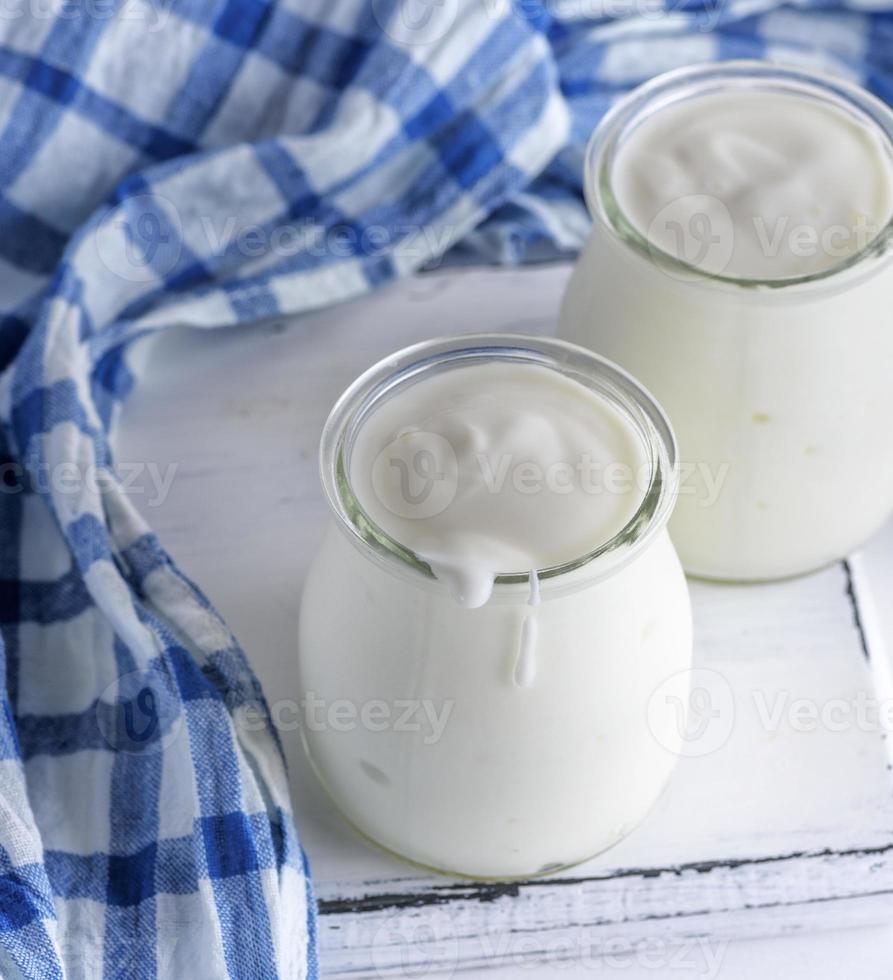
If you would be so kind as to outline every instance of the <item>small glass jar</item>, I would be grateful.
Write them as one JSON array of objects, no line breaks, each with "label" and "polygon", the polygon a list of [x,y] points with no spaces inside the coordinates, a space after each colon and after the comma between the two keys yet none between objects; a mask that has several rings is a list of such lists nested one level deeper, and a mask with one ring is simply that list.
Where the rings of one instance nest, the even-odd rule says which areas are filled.
[{"label": "small glass jar", "polygon": [[[299,661],[305,712],[302,730],[309,759],[338,809],[360,832],[389,851],[432,869],[479,878],[524,878],[579,862],[615,843],[638,823],[659,795],[682,745],[691,645],[690,607],[684,574],[665,530],[677,487],[676,446],[664,414],[629,375],[589,352],[559,341],[496,334],[423,343],[385,359],[358,379],[337,402],[324,429],[320,454],[321,476],[333,519],[305,583],[300,620]],[[347,476],[356,433],[370,410],[395,393],[436,371],[496,361],[541,365],[578,381],[611,402],[642,442],[647,462],[641,507],[613,539],[563,565],[538,570],[540,604],[531,607],[529,573],[498,575],[490,601],[478,609],[462,608],[423,561],[372,523],[356,499]],[[527,617],[536,616],[535,674],[519,681],[518,656]]]},{"label": "small glass jar", "polygon": [[882,229],[860,250],[816,275],[760,281],[709,274],[662,251],[625,218],[612,191],[613,165],[620,145],[643,119],[683,100],[724,91],[779,92],[831,106],[873,130],[883,153],[893,154],[893,112],[863,89],[841,80],[760,62],[732,62],[684,69],[655,78],[618,103],[596,129],[587,152],[584,184],[594,228],[573,274],[562,305],[559,335],[603,353],[638,377],[664,406],[680,441],[681,494],[669,529],[687,572],[707,577],[734,580],[772,579],[806,572],[843,557],[880,527],[893,509],[893,386],[888,377],[893,358],[893,222]]}]

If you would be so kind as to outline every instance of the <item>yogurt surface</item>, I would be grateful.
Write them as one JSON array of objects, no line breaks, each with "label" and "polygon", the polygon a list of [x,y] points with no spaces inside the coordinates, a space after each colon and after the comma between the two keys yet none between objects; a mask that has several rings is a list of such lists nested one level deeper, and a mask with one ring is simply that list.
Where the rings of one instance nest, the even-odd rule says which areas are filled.
[{"label": "yogurt surface", "polygon": [[454,367],[401,389],[373,411],[360,427],[351,452],[350,479],[357,501],[382,530],[427,563],[460,603],[473,609],[487,601],[496,575],[527,573],[574,561],[608,542],[633,518],[642,501],[651,466],[642,437],[607,399],[578,382],[543,366],[502,362]]},{"label": "yogurt surface", "polygon": [[703,95],[671,104],[644,117],[618,146],[612,169],[612,185],[618,206],[636,230],[654,246],[708,272],[742,279],[775,280],[812,275],[831,269],[869,244],[893,216],[893,160],[877,128],[832,105],[791,93],[736,90]]}]

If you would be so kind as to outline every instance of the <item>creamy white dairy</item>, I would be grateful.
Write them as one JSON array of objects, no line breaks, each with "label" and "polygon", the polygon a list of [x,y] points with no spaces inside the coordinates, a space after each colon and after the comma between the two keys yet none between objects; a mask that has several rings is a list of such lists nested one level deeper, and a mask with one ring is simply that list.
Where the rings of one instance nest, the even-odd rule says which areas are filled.
[{"label": "creamy white dairy", "polygon": [[361,506],[379,527],[430,565],[463,605],[476,608],[488,599],[496,575],[553,567],[586,555],[614,537],[634,515],[640,505],[650,469],[643,440],[608,401],[576,381],[539,365],[494,362],[450,369],[413,386],[379,406],[361,426],[351,453],[351,485]]},{"label": "creamy white dairy", "polygon": [[[893,508],[893,448],[889,435],[893,398],[886,367],[893,357],[893,276],[888,251],[893,179],[890,111],[861,91],[764,64],[734,64],[679,72],[655,81],[618,108],[593,138],[587,176],[595,225],[564,297],[559,334],[615,360],[642,380],[666,408],[680,441],[682,485],[670,532],[688,571],[732,580],[772,578],[803,572],[842,557],[880,526]],[[663,259],[664,252],[687,261],[688,269]],[[641,236],[638,243],[623,224],[625,219]]]},{"label": "creamy white dairy", "polygon": [[[306,724],[307,753],[343,814],[375,842],[426,866],[481,877],[520,877],[577,862],[616,842],[640,820],[661,790],[683,741],[677,702],[653,696],[668,676],[682,699],[691,655],[690,612],[684,575],[663,526],[673,500],[673,450],[658,411],[633,384],[614,398],[610,366],[554,341],[476,337],[478,357],[412,372],[425,350],[399,355],[336,409],[324,435],[323,478],[337,514],[311,569],[302,600],[300,642],[301,688],[317,704],[348,703],[359,720],[356,725]],[[593,391],[558,365],[544,366],[512,349],[522,341],[540,359],[544,353],[578,362],[604,386]],[[435,577],[392,551],[381,530],[432,567]],[[361,722],[371,705],[391,707],[392,724],[382,727]],[[416,705],[417,731],[393,723],[399,706]],[[554,570],[610,543],[608,552],[574,569]],[[465,349],[459,341],[440,349],[444,358]],[[506,475],[498,491],[490,477],[504,467]],[[400,382],[393,391],[384,392],[391,370]],[[640,526],[616,538],[636,514]],[[349,488],[338,482],[339,465],[349,474]],[[588,454],[585,471],[574,468]]]},{"label": "creamy white dairy", "polygon": [[734,278],[776,280],[809,275],[832,268],[867,245],[889,221],[893,210],[893,163],[883,134],[835,106],[791,93],[731,90],[711,93],[669,105],[643,119],[619,146],[612,170],[613,193],[623,214],[652,245],[709,271]]}]

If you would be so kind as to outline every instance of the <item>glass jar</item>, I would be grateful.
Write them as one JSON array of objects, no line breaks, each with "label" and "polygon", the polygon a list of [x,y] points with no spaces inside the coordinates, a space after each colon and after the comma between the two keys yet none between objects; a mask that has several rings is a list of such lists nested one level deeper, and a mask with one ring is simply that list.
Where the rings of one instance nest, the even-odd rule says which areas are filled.
[{"label": "glass jar", "polygon": [[[484,335],[419,344],[384,360],[360,377],[337,402],[325,427],[320,452],[321,478],[333,518],[307,578],[301,608],[299,646],[305,747],[316,772],[339,810],[361,833],[388,850],[428,868],[480,878],[522,878],[577,863],[618,841],[642,818],[662,790],[682,743],[684,728],[679,705],[684,702],[691,655],[690,605],[684,575],[665,528],[677,487],[676,446],[664,414],[643,389],[623,371],[584,350],[560,341],[501,335]],[[373,524],[358,504],[347,477],[355,434],[372,408],[430,373],[494,360],[542,365],[581,383],[611,402],[642,442],[648,462],[639,511],[615,537],[567,564],[538,570],[540,603],[531,607],[529,573],[498,575],[490,600],[481,608],[462,608],[424,562]],[[517,678],[519,646],[528,616],[536,616],[536,668],[533,680]]]},{"label": "glass jar", "polygon": [[734,62],[683,69],[658,77],[619,102],[596,129],[587,151],[584,184],[594,227],[564,296],[559,335],[603,353],[638,377],[665,407],[679,440],[682,461],[680,495],[669,529],[687,571],[701,576],[737,580],[771,579],[806,572],[842,557],[878,529],[893,509],[893,387],[887,373],[893,361],[893,274],[890,246],[893,224],[883,227],[862,249],[815,275],[760,281],[709,274],[665,252],[631,226],[618,205],[612,186],[617,149],[643,119],[683,100],[726,91],[779,92],[831,106],[873,130],[882,153],[893,154],[893,112],[868,93],[842,80],[759,62]]}]

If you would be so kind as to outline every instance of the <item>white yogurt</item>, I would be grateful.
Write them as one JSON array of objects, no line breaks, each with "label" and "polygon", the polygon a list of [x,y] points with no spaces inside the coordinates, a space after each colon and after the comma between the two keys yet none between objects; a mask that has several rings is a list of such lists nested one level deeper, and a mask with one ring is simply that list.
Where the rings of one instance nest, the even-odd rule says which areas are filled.
[{"label": "white yogurt", "polygon": [[640,507],[650,467],[642,439],[614,406],[595,392],[553,370],[531,363],[492,362],[454,369],[429,378],[381,405],[361,427],[351,454],[351,485],[362,508],[382,530],[427,562],[460,603],[473,609],[488,600],[496,575],[562,565],[592,551],[619,533]]},{"label": "white yogurt", "polygon": [[[336,516],[311,569],[302,603],[300,638],[301,684],[316,705],[352,704],[356,725],[319,723],[324,711],[303,729],[309,756],[338,807],[362,832],[385,847],[429,867],[480,877],[521,877],[577,862],[616,842],[643,817],[668,777],[683,739],[676,701],[655,695],[665,680],[684,701],[691,651],[690,612],[684,576],[664,528],[674,491],[674,445],[664,418],[642,389],[604,361],[556,341],[489,337],[421,346],[371,370],[336,406],[323,438],[323,479]],[[396,725],[396,712],[415,705],[416,731]],[[373,704],[379,724],[368,723]]]},{"label": "white yogurt", "polygon": [[[646,117],[619,146],[612,170],[614,195],[622,212],[642,236],[664,251],[714,273],[738,279],[783,280],[827,271],[866,246],[888,222],[893,212],[893,163],[884,134],[831,104],[788,93],[747,89],[715,92],[675,103]],[[707,232],[718,241],[704,241]]]},{"label": "white yogurt", "polygon": [[759,63],[738,63],[674,72],[645,86],[607,117],[590,144],[587,183],[595,226],[563,300],[560,334],[614,359],[641,379],[665,406],[680,440],[683,485],[670,532],[688,571],[721,578],[760,579],[799,573],[841,557],[869,537],[893,509],[893,443],[888,435],[893,399],[886,368],[893,357],[893,272],[887,250],[893,199],[892,116],[880,103],[854,87]]}]

